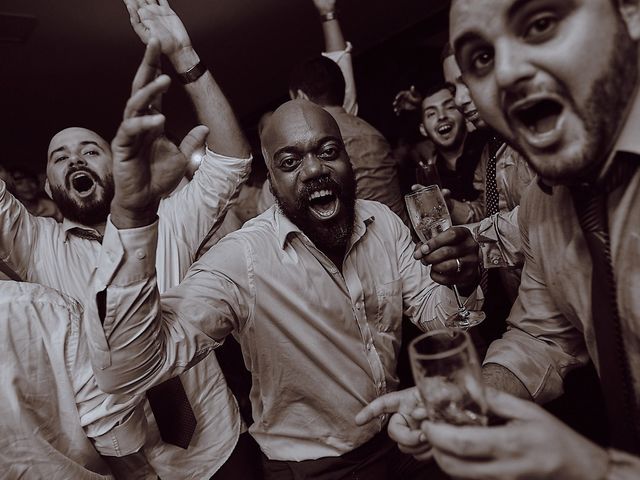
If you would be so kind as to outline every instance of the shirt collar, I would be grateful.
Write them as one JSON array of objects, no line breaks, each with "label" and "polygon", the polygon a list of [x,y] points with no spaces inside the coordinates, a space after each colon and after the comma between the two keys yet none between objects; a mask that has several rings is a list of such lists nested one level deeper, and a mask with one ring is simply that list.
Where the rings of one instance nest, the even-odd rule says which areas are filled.
[{"label": "shirt collar", "polygon": [[93,228],[87,226],[73,221],[67,218],[63,218],[62,227],[64,235],[65,235],[65,239],[69,237],[69,233],[73,233],[73,230],[77,229],[93,233],[95,233],[96,238],[102,238],[102,234]]},{"label": "shirt collar", "polygon": [[[278,206],[275,206],[275,229],[279,247],[284,250],[287,241],[290,234],[299,234],[304,235],[304,232],[287,217],[284,214]],[[366,232],[367,227],[376,219],[373,215],[368,215],[362,211],[358,201],[356,199],[354,227],[350,242],[350,245],[355,244]]]},{"label": "shirt collar", "polygon": [[335,105],[330,105],[326,106],[327,105],[321,107],[331,114],[342,113],[346,113],[346,111],[343,106]]}]

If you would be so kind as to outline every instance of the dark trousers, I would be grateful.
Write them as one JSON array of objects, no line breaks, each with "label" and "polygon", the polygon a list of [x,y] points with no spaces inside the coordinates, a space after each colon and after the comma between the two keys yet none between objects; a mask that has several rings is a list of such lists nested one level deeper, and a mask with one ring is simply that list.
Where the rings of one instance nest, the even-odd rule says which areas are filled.
[{"label": "dark trousers", "polygon": [[269,460],[262,454],[265,480],[393,480],[399,479],[406,480],[437,480],[449,478],[437,466],[434,461],[418,462],[410,456],[399,451],[395,442],[388,438],[385,430],[366,443],[354,450],[338,457],[329,457],[298,462]]},{"label": "dark trousers", "polygon": [[238,442],[231,455],[218,471],[214,475],[210,480],[259,480],[263,479],[262,470],[261,456],[259,448],[257,444],[249,434],[250,433],[246,432],[239,436]]}]

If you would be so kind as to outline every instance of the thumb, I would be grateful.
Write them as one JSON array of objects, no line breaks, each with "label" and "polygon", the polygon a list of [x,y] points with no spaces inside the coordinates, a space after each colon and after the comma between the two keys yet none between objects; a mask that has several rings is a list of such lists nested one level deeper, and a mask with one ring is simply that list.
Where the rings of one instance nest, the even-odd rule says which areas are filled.
[{"label": "thumb", "polygon": [[509,394],[485,386],[486,390],[486,397],[489,409],[493,413],[506,420],[516,419],[527,420],[533,420],[539,417],[539,411],[542,409],[532,402],[518,398]]},{"label": "thumb", "polygon": [[208,127],[201,125],[192,129],[184,138],[180,144],[179,149],[185,156],[189,159],[194,152],[204,146],[206,137],[207,137],[209,131]]}]

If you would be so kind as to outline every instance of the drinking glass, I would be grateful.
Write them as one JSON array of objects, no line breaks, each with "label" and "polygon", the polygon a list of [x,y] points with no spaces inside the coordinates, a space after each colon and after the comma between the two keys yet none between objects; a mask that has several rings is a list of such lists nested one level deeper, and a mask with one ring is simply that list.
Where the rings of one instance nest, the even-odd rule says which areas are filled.
[{"label": "drinking glass", "polygon": [[410,343],[409,352],[414,379],[420,393],[429,421],[442,422],[454,425],[467,425],[484,426],[488,425],[487,405],[478,358],[468,333],[459,329],[442,329],[429,332],[418,337]]},{"label": "drinking glass", "polygon": [[[413,226],[420,240],[425,243],[429,240],[452,226],[451,218],[441,191],[438,185],[430,185],[404,196],[408,212]],[[466,308],[461,301],[459,292],[456,285],[452,285],[458,308],[458,312],[448,318],[445,323],[448,327],[467,329],[480,323],[486,318],[483,311],[472,311]]]}]

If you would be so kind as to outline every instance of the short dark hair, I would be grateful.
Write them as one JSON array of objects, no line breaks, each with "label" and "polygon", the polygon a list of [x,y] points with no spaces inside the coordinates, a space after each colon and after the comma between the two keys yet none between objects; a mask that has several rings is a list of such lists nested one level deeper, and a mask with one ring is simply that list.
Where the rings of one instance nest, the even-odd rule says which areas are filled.
[{"label": "short dark hair", "polygon": [[334,106],[343,104],[345,92],[345,79],[340,69],[336,63],[330,59],[323,56],[316,56],[299,63],[292,71],[289,78],[289,90],[293,92],[300,90],[306,94],[311,101],[320,105]]},{"label": "short dark hair", "polygon": [[442,90],[446,90],[450,92],[454,95],[450,84],[445,82],[439,82],[432,85],[426,89],[423,96],[423,100],[441,91]]}]

